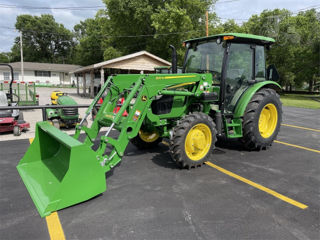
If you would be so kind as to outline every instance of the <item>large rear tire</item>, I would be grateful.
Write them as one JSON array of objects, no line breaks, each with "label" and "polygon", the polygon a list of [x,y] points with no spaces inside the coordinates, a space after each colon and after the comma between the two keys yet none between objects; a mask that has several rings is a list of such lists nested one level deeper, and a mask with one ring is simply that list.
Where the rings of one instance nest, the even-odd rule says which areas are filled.
[{"label": "large rear tire", "polygon": [[204,162],[208,160],[210,154],[214,148],[217,134],[215,124],[211,118],[211,117],[206,114],[199,112],[194,112],[186,116],[179,121],[177,125],[174,129],[173,134],[171,141],[170,148],[170,152],[173,160],[182,168],[188,168],[201,166]]},{"label": "large rear tire", "polygon": [[270,146],[277,136],[280,129],[282,118],[282,104],[279,95],[272,89],[264,88],[255,93],[251,100],[247,106],[245,112],[243,120],[243,136],[242,140],[246,148],[250,150],[258,150],[265,149]]}]

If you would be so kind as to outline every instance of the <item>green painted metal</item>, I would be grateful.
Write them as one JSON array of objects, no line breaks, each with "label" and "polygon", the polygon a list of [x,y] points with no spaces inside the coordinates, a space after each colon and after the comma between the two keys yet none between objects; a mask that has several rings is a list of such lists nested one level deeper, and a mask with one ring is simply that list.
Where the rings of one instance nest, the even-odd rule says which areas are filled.
[{"label": "green painted metal", "polygon": [[281,86],[277,83],[272,81],[264,81],[256,83],[245,91],[242,95],[237,104],[235,108],[234,114],[234,118],[238,118],[242,117],[247,106],[249,102],[255,93],[260,89],[264,87],[275,88],[273,89],[281,90]]},{"label": "green painted metal", "polygon": [[47,216],[52,212],[89,199],[96,195],[106,191],[105,174],[98,162],[94,161],[95,157],[95,152],[82,143],[57,129],[46,122],[39,122],[36,126],[36,136],[29,148],[17,167],[19,173],[33,201],[34,202],[41,217]]},{"label": "green painted metal", "polygon": [[[46,113],[48,120],[56,119],[60,119],[64,124],[74,125],[79,119],[79,114],[69,115],[64,114],[64,110],[62,109],[54,109],[48,108],[47,110],[46,108]],[[61,96],[60,96],[57,101],[57,104],[62,106],[65,105],[77,105],[77,103],[74,99],[69,96],[65,95]],[[70,123],[67,122],[69,121]]]},{"label": "green painted metal", "polygon": [[222,33],[224,34],[220,34],[212,35],[207,37],[203,37],[191,39],[184,41],[185,43],[190,42],[194,42],[206,40],[213,39],[220,37],[227,36],[233,36],[236,38],[240,38],[245,40],[248,42],[250,42],[250,40],[255,40],[259,41],[264,44],[270,44],[275,42],[275,40],[273,38],[256,35],[251,34],[239,33]]},{"label": "green painted metal", "polygon": [[162,90],[164,91],[159,91],[160,96],[161,95],[165,95],[180,96],[195,96],[195,93],[190,92],[186,91],[180,91],[166,90]]},{"label": "green painted metal", "polygon": [[77,105],[77,102],[72,98],[66,95],[62,95],[64,96],[60,96],[57,101],[58,103],[58,105]]},{"label": "green painted metal", "polygon": [[[41,216],[46,216],[52,212],[87,200],[105,191],[106,187],[105,173],[115,167],[121,160],[130,140],[137,136],[140,129],[150,131],[156,130],[161,137],[170,137],[170,133],[182,117],[194,111],[200,111],[214,117],[215,112],[221,112],[223,129],[227,138],[242,138],[242,117],[246,107],[253,95],[262,87],[281,88],[277,83],[270,81],[257,82],[251,85],[247,84],[234,100],[235,111],[231,113],[224,111],[219,100],[220,90],[219,82],[213,80],[210,73],[189,73],[187,74],[133,74],[109,76],[107,80],[87,110],[84,119],[88,117],[100,98],[105,95],[104,100],[91,126],[77,125],[74,137],[72,137],[56,129],[47,122],[39,122],[36,126],[36,138],[17,167],[20,174]],[[259,40],[271,43],[273,39],[244,34],[234,34],[235,37]],[[72,105],[71,100],[66,96],[58,98],[58,104]],[[208,93],[215,92],[219,99],[210,100]],[[115,109],[123,97],[125,99],[117,113]],[[108,127],[107,131],[103,136],[99,135],[100,129]],[[120,133],[114,138],[110,130],[116,130]],[[80,133],[85,135],[84,141],[79,141]],[[224,36],[232,34],[221,34],[210,37]],[[93,144],[98,144],[98,148],[92,149]],[[62,114],[52,109],[53,114]],[[171,105],[167,109],[161,107]],[[207,38],[195,39],[202,40]]]},{"label": "green painted metal", "polygon": [[[197,99],[202,91],[199,87],[205,80],[210,86],[212,82],[210,74],[180,74],[174,75],[152,74],[148,75],[120,75],[109,77],[107,81],[93,102],[95,103],[106,90],[108,93],[93,123],[90,128],[80,125],[76,126],[76,133],[73,138],[56,129],[47,122],[41,122],[37,123],[35,139],[17,167],[20,174],[41,216],[46,216],[52,212],[75,204],[84,201],[101,193],[106,190],[106,184],[104,173],[110,170],[120,162],[130,139],[136,136],[143,123],[156,121],[162,128],[158,130],[164,135],[168,135],[167,128],[171,123],[171,127],[175,124],[176,120],[187,113],[187,107],[180,108],[185,98],[194,98],[187,101],[187,106]],[[184,87],[192,89],[194,96],[174,96],[178,101],[179,108],[173,108],[171,112],[167,114],[170,119],[163,119],[158,115],[150,112],[150,105],[159,94],[159,90],[174,89],[175,87],[180,89]],[[118,137],[102,136],[97,150],[93,151],[91,147],[98,135],[101,128],[112,126],[120,132]],[[126,98],[118,113],[113,112],[118,100],[125,92]],[[78,139],[81,133],[85,133],[86,137],[82,144]],[[107,145],[112,146],[112,151],[106,153]],[[92,103],[87,112],[87,116],[94,106]],[[124,111],[128,111],[128,117],[123,116]],[[187,82],[191,84],[184,86]]]}]

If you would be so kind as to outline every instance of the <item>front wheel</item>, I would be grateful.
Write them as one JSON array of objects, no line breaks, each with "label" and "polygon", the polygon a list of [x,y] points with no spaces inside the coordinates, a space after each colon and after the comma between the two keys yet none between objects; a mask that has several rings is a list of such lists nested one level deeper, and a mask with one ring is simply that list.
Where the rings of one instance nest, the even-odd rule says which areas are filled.
[{"label": "front wheel", "polygon": [[265,88],[267,89],[262,89],[255,93],[248,105],[247,105],[243,121],[243,136],[242,140],[246,148],[250,150],[259,150],[264,149],[271,145],[276,138],[280,129],[282,118],[282,106],[279,95],[272,89]]},{"label": "front wheel", "polygon": [[210,154],[214,147],[216,140],[216,129],[215,124],[211,118],[206,114],[200,112],[196,112],[186,116],[179,121],[177,125],[174,129],[170,147],[170,152],[173,159],[180,167],[184,168],[188,168],[200,166],[209,158]]},{"label": "front wheel", "polygon": [[14,126],[13,131],[14,136],[20,136],[21,134],[21,130],[19,126]]},{"label": "front wheel", "polygon": [[60,129],[60,123],[58,119],[52,119],[54,120],[49,120],[49,124],[50,124],[55,127],[55,128]]},{"label": "front wheel", "polygon": [[162,139],[157,131],[152,131],[150,132],[140,129],[138,135],[132,139],[130,140],[132,144],[136,146],[140,150],[153,148],[157,146],[162,140]]}]

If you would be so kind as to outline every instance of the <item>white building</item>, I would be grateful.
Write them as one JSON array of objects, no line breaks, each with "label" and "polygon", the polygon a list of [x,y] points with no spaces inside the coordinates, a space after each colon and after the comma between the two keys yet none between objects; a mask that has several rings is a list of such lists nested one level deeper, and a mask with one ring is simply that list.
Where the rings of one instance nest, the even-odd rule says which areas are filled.
[{"label": "white building", "polygon": [[[80,65],[62,64],[41,63],[31,62],[24,62],[24,77],[23,82],[35,82],[36,84],[47,85],[70,85],[76,81],[74,74],[69,72],[72,72],[82,66],[78,66]],[[14,68],[14,80],[18,82],[22,82],[21,69],[21,62],[8,63]],[[4,66],[0,66],[0,82],[7,81],[11,79],[10,73],[10,69]]]},{"label": "white building", "polygon": [[115,74],[124,74],[155,73],[155,68],[165,66],[170,67],[171,63],[146,51],[138,52],[120,57],[102,62],[87,66],[76,69],[69,74],[76,74],[77,91],[80,95],[80,86],[83,90],[82,95],[86,96],[89,91],[90,93],[90,97],[94,97],[94,94],[98,91],[99,85],[104,83],[108,76]]}]

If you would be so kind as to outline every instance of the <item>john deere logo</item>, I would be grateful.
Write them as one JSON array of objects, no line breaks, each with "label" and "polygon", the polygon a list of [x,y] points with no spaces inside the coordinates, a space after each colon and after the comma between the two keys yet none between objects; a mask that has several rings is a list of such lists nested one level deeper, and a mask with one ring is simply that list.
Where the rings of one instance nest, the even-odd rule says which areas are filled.
[{"label": "john deere logo", "polygon": [[113,118],[114,116],[106,114],[105,116],[108,118],[114,119]]},{"label": "john deere logo", "polygon": [[142,96],[141,100],[142,98],[142,101],[146,101],[147,100],[147,96],[143,95],[145,96]]}]

